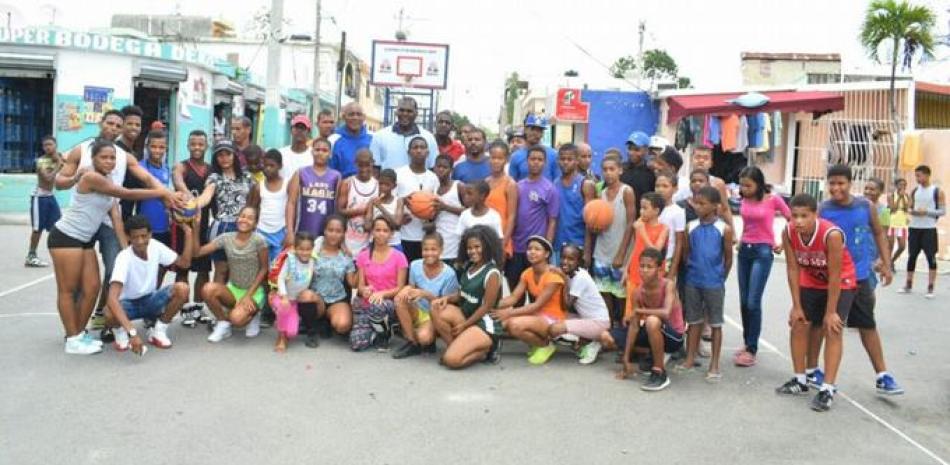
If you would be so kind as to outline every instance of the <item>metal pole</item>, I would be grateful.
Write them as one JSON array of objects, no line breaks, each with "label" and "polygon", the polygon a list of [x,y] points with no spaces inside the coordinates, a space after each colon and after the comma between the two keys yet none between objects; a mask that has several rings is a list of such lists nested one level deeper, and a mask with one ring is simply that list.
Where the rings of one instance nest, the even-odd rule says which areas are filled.
[{"label": "metal pole", "polygon": [[336,109],[336,114],[339,115],[341,110],[342,102],[342,96],[344,89],[344,84],[346,64],[346,33],[344,30],[341,35],[340,49],[337,73],[337,82]]},{"label": "metal pole", "polygon": [[280,70],[281,46],[279,40],[283,19],[283,0],[271,0],[270,25],[268,38],[265,106],[264,143],[269,147],[275,147],[281,145],[279,116],[281,99],[279,86]]},{"label": "metal pole", "polygon": [[313,111],[313,120],[316,121],[317,115],[321,109],[320,92],[320,59],[321,37],[321,8],[322,0],[317,0],[316,5],[316,23],[314,40],[313,89],[313,99],[312,103]]}]

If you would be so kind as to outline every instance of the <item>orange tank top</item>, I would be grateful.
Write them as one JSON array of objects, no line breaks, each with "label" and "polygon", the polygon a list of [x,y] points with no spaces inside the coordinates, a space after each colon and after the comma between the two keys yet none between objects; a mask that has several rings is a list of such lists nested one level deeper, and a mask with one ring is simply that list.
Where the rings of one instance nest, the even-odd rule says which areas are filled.
[{"label": "orange tank top", "polygon": [[[639,288],[642,282],[640,274],[639,260],[640,256],[647,246],[646,242],[648,241],[653,244],[657,244],[668,234],[666,226],[660,222],[654,225],[646,225],[642,230],[637,232],[637,236],[635,240],[633,251],[630,258],[627,270],[628,275],[627,290],[628,297],[625,310],[625,315],[632,313],[632,297],[635,290]],[[664,268],[663,264],[660,264],[661,278]]]},{"label": "orange tank top", "polygon": [[[508,207],[507,188],[510,183],[513,182],[511,178],[506,176],[503,180],[491,188],[485,202],[488,207],[496,211],[501,218],[502,231],[506,231],[508,218]],[[507,238],[502,238],[505,245],[505,252],[510,255],[513,251],[512,242]]]}]

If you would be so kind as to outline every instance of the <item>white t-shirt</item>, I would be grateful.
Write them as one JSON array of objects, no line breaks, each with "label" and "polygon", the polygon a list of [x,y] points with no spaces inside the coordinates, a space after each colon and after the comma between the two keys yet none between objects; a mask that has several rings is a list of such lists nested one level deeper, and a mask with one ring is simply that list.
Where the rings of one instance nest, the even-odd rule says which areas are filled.
[{"label": "white t-shirt", "polygon": [[157,240],[151,239],[146,250],[147,259],[143,260],[133,252],[132,247],[128,247],[118,253],[116,258],[110,282],[123,283],[123,288],[119,298],[123,300],[133,300],[147,295],[157,289],[157,279],[160,266],[168,267],[176,261],[178,256],[175,252]]},{"label": "white t-shirt", "polygon": [[[438,178],[433,172],[427,169],[424,173],[417,173],[413,172],[410,166],[406,165],[395,170],[397,177],[397,182],[396,195],[400,198],[404,198],[415,192],[424,191],[435,194],[440,184]],[[400,230],[400,234],[403,240],[417,242],[423,240],[424,234],[422,220],[414,216],[408,209],[404,209],[404,214],[409,215],[411,221],[407,224],[401,226]]]},{"label": "white t-shirt", "polygon": [[472,212],[472,208],[467,208],[460,215],[458,223],[458,232],[459,238],[469,228],[476,225],[485,225],[490,227],[496,231],[500,239],[504,240],[500,216],[494,209],[488,208],[486,213],[481,216],[475,216]]},{"label": "white t-shirt", "polygon": [[669,238],[666,253],[666,258],[671,259],[674,255],[676,244],[676,232],[685,232],[686,221],[685,214],[685,210],[674,202],[664,207],[659,217],[659,222],[667,226],[669,233]]},{"label": "white t-shirt", "polygon": [[677,202],[683,200],[688,199],[692,197],[692,193],[690,187],[690,181],[688,176],[685,177],[681,176],[678,179],[677,190],[673,196],[673,202]]},{"label": "white t-shirt", "polygon": [[584,268],[579,268],[570,280],[569,287],[569,295],[575,297],[574,307],[581,318],[585,319],[606,321],[610,320],[609,313],[603,298],[600,293],[596,284],[588,272]]},{"label": "white t-shirt", "polygon": [[296,173],[299,168],[313,165],[313,155],[308,145],[303,152],[293,152],[292,146],[288,145],[279,149],[282,156],[282,166],[280,172],[281,177],[289,180],[292,175]]}]

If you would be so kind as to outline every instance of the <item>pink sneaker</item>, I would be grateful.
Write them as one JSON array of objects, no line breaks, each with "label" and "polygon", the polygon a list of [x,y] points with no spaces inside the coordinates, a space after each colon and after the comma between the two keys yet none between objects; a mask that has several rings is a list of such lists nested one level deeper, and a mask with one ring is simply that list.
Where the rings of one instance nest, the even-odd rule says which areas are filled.
[{"label": "pink sneaker", "polygon": [[753,367],[756,363],[756,359],[755,355],[746,351],[736,354],[734,358],[734,365],[741,367]]}]

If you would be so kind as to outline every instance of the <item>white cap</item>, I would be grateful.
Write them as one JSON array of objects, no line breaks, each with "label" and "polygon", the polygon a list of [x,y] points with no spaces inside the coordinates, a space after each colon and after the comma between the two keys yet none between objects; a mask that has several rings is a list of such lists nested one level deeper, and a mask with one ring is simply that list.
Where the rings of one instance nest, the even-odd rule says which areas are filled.
[{"label": "white cap", "polygon": [[649,148],[655,148],[664,149],[670,145],[668,140],[661,136],[652,136],[650,139]]}]

